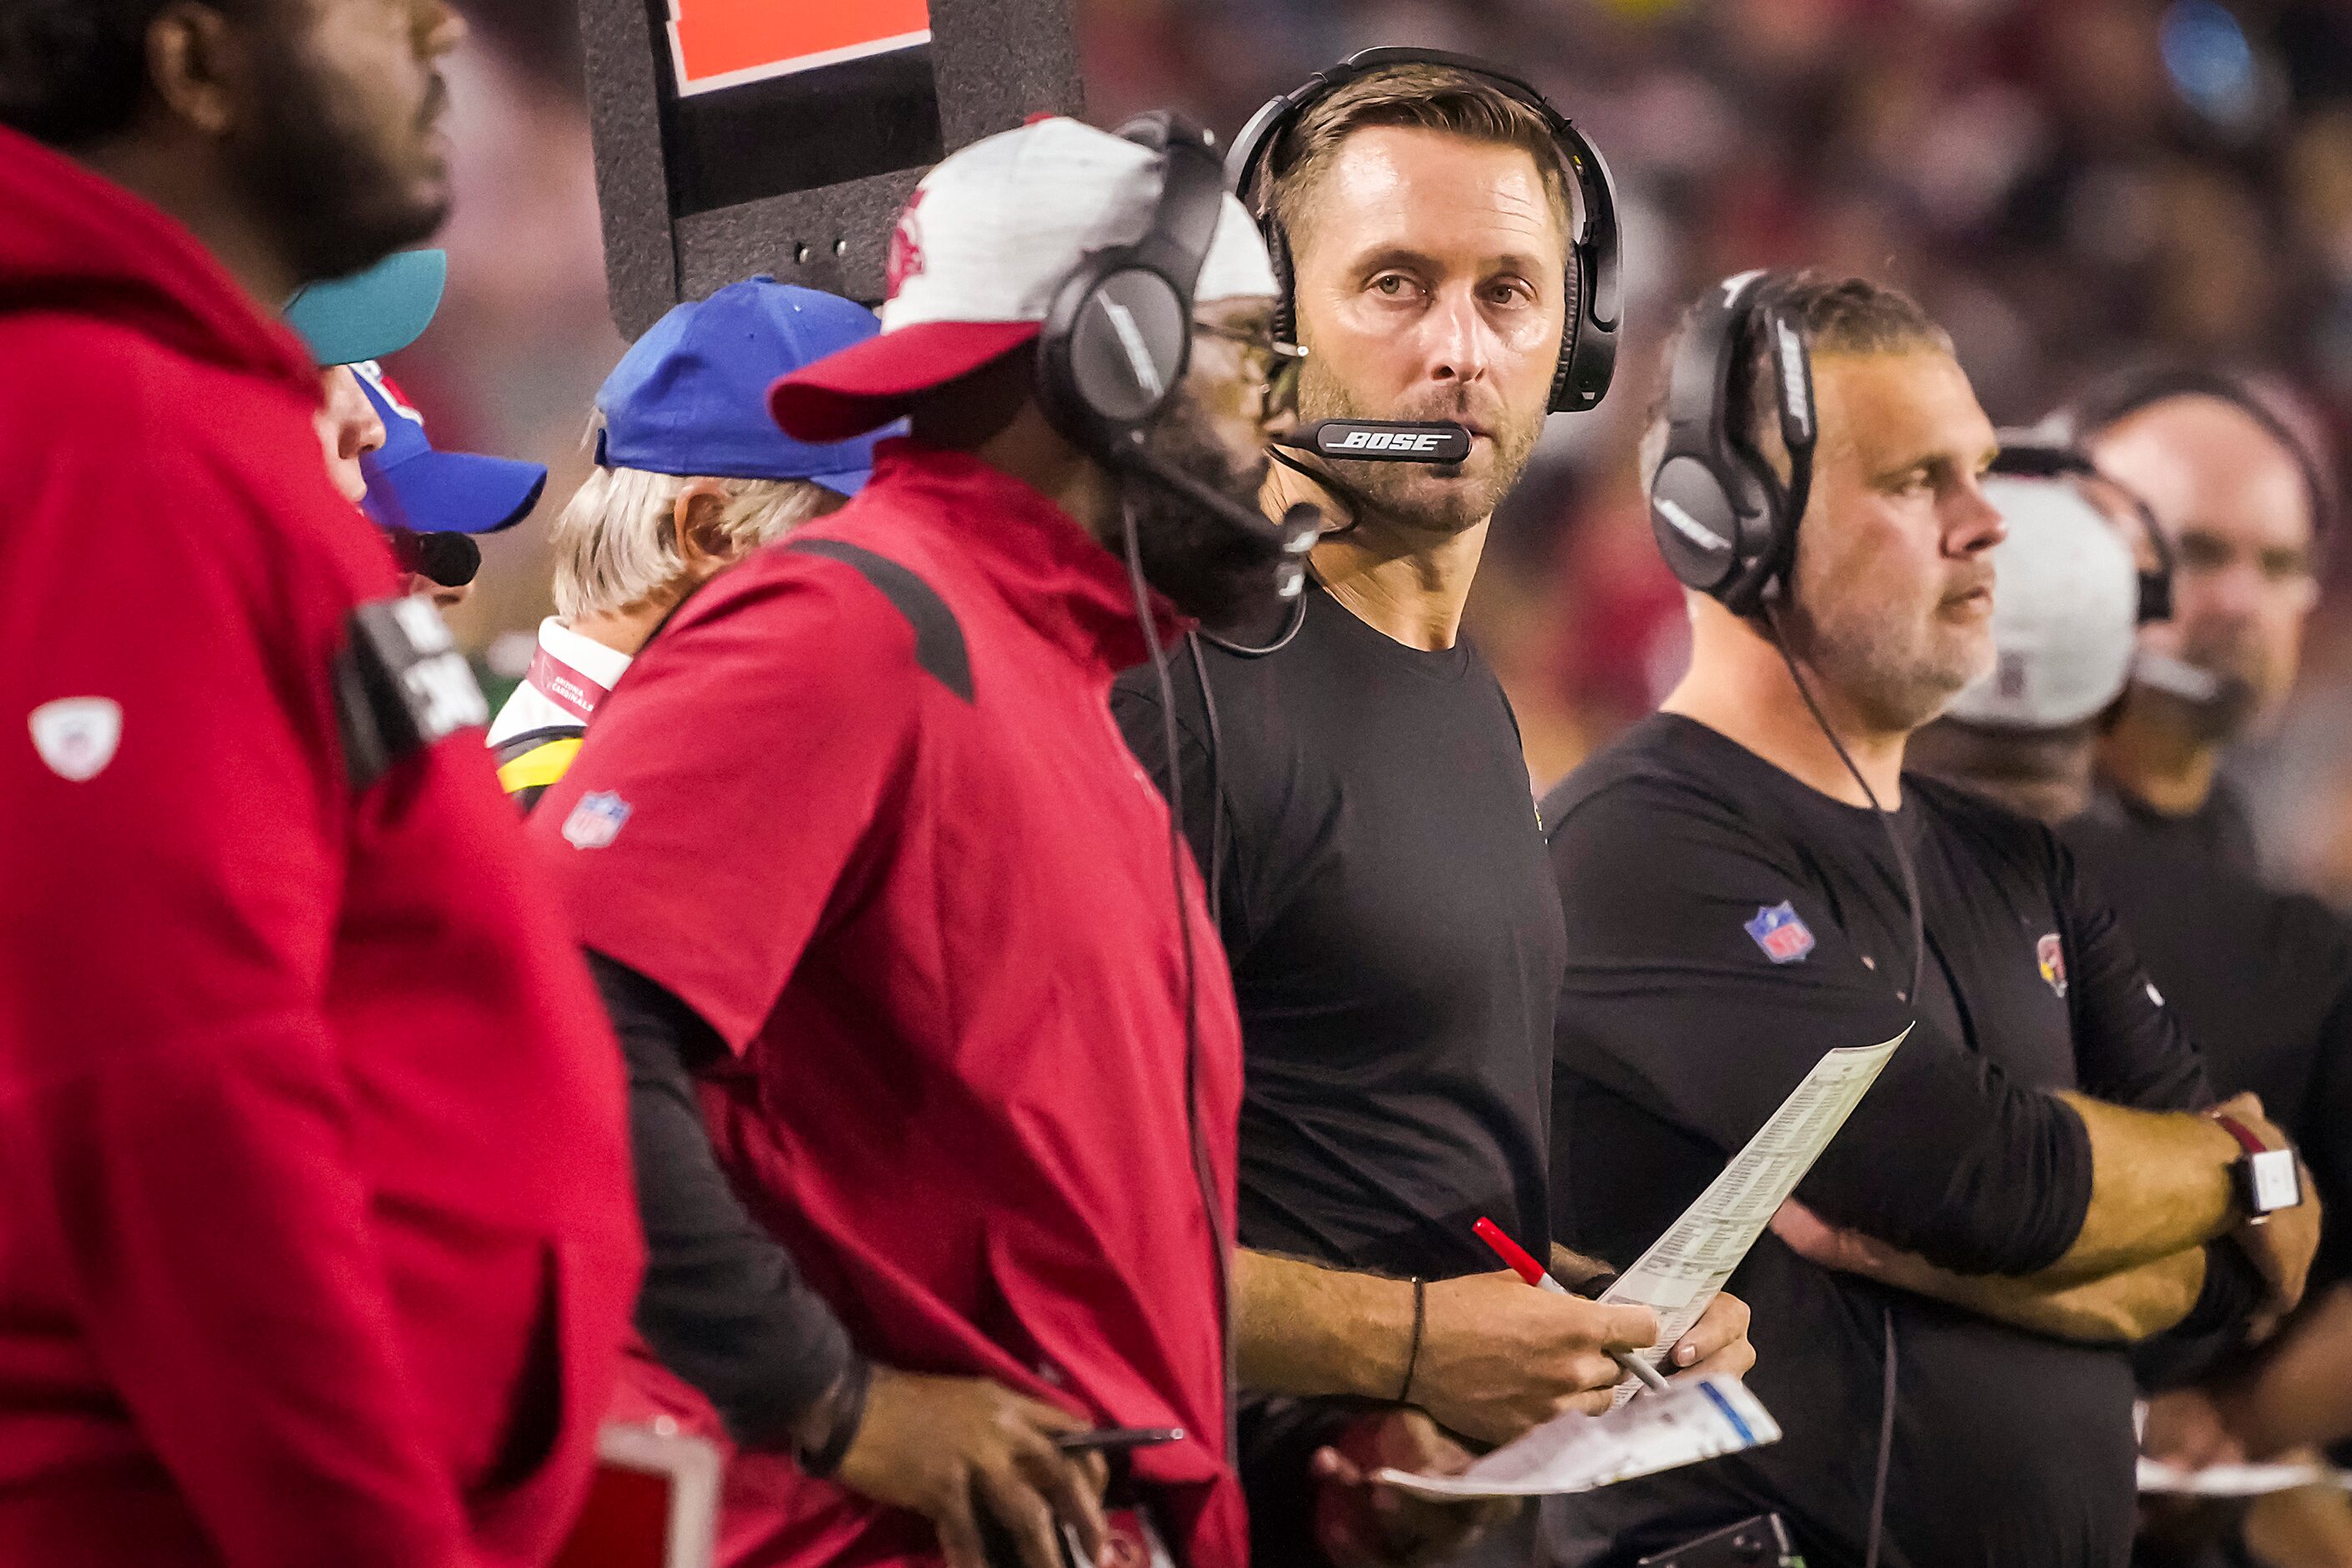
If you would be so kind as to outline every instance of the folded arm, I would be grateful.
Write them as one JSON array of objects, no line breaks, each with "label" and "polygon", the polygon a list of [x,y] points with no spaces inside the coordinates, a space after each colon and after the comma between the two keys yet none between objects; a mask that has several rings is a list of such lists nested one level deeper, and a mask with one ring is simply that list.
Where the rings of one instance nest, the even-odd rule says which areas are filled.
[{"label": "folded arm", "polygon": [[[1853,940],[1801,853],[1778,847],[1735,806],[1679,781],[1631,778],[1570,804],[1552,826],[1551,850],[1570,938],[1558,1035],[1559,1068],[1727,1152],[1740,1147],[1828,1048],[1909,1036],[1797,1191],[1822,1218],[1958,1275],[2051,1275],[2048,1284],[2077,1284],[2174,1258],[2225,1233],[2233,1223],[2228,1167],[2240,1156],[2233,1139],[2193,1110],[2211,1100],[2200,1063],[2154,999],[2113,921],[2074,910],[2071,863],[2053,842],[2029,841],[2067,919],[2069,994],[2082,1092],[2056,1092],[2013,1079],[1984,1053],[1915,1014]],[[1777,963],[1746,932],[1757,911],[1789,903],[1815,941],[1801,959]]]},{"label": "folded arm", "polygon": [[2209,1249],[2199,1247],[2080,1283],[2056,1283],[2047,1278],[1960,1274],[1856,1232],[1828,1225],[1801,1203],[1791,1201],[1776,1215],[1771,1228],[1799,1255],[1822,1267],[1859,1275],[2046,1336],[2091,1343],[2131,1343],[2175,1328],[2189,1319],[2206,1291]]}]

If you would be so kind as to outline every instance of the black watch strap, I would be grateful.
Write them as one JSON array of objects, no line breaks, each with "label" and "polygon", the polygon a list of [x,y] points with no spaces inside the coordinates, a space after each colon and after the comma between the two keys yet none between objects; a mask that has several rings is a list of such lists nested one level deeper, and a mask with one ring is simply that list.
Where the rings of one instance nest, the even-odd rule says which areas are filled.
[{"label": "black watch strap", "polygon": [[824,1396],[830,1406],[830,1421],[823,1441],[797,1455],[801,1468],[811,1477],[824,1479],[836,1471],[862,1425],[872,1376],[872,1363],[854,1352],[835,1387]]},{"label": "black watch strap", "polygon": [[2300,1205],[2303,1201],[2301,1177],[2296,1157],[2292,1148],[2271,1149],[2253,1131],[2233,1117],[2216,1112],[2211,1118],[2239,1142],[2245,1153],[2230,1167],[2233,1192],[2240,1211],[2248,1224],[2263,1224],[2271,1214]]}]

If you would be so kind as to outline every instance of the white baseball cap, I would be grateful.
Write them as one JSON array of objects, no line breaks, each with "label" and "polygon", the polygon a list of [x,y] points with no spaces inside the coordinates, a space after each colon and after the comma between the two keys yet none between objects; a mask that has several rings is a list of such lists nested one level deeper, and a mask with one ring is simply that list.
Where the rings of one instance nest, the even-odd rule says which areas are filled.
[{"label": "white baseball cap", "polygon": [[1985,496],[2005,519],[2008,537],[1994,550],[1993,668],[1954,699],[1945,716],[1986,728],[2027,731],[2063,729],[2093,717],[2122,694],[2130,673],[2138,625],[2140,577],[2129,546],[2118,530],[2069,479],[1995,475],[1983,481]]},{"label": "white baseball cap", "polygon": [[[888,298],[880,310],[881,334],[784,375],[770,389],[770,412],[788,434],[805,442],[843,440],[898,418],[912,396],[965,375],[1035,338],[1060,287],[1087,254],[1139,240],[1151,220],[1160,194],[1163,153],[1066,117],[1046,117],[963,147],[929,171],[902,212],[888,251]],[[1263,239],[1240,201],[1227,194],[1194,291],[1197,300],[1274,297],[1278,293]]]}]

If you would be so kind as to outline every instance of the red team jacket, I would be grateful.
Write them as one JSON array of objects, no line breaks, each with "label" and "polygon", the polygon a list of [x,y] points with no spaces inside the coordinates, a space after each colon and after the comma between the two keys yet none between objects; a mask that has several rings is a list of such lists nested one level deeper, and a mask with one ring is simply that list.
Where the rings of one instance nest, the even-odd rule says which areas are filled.
[{"label": "red team jacket", "polygon": [[[1242,1501],[1225,1451],[1219,1268],[1188,1131],[1181,942],[1166,805],[1114,728],[1107,700],[1113,675],[1146,657],[1123,566],[1039,493],[969,457],[898,441],[881,447],[871,483],[845,510],[749,559],[691,599],[623,679],[566,777],[540,802],[530,828],[559,872],[585,943],[673,991],[720,1032],[735,1056],[707,1077],[704,1105],[719,1159],[758,1220],[784,1242],[867,1356],[918,1372],[985,1375],[1103,1424],[1183,1426],[1188,1440],[1136,1455],[1137,1474],[1158,1484],[1189,1568],[1241,1568],[1248,1554]],[[780,1455],[742,1454],[730,1470],[724,1558],[740,1568],[939,1563],[929,1522],[802,1476]],[[1230,1237],[1242,1052],[1225,961],[1188,853],[1184,900],[1198,973],[1200,1119],[1223,1234]]]},{"label": "red team jacket", "polygon": [[290,334],[256,310],[187,232],[155,209],[22,138],[0,131],[0,1563],[65,1567],[467,1568],[544,1563],[562,1537],[587,1476],[641,1262],[627,1164],[619,1056],[559,916],[532,895],[526,854],[477,733],[463,731],[360,790],[346,782],[329,675],[353,605],[397,591],[389,552],[327,482],[312,423],[319,375]]}]

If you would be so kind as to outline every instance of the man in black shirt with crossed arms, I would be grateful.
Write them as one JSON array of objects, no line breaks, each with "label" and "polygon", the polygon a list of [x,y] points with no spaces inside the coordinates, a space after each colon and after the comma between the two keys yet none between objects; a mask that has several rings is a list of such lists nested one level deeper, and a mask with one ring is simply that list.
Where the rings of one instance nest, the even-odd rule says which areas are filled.
[{"label": "man in black shirt with crossed arms", "polygon": [[[1879,1562],[1928,1568],[2115,1568],[2128,1557],[2133,1522],[2132,1371],[2121,1345],[2167,1329],[2204,1327],[2298,1295],[2315,1237],[2315,1204],[2242,1226],[2230,1173],[2244,1152],[2229,1125],[2195,1113],[2212,1099],[2200,1065],[2155,1001],[2111,914],[2082,897],[2068,854],[2042,826],[1902,771],[1906,738],[1990,664],[1990,551],[2003,528],[1979,485],[1995,439],[1944,334],[1904,297],[1862,280],[1767,285],[1811,350],[1819,441],[1790,585],[1752,619],[1695,593],[1693,667],[1658,714],[1580,769],[1545,802],[1571,954],[1559,1016],[1555,1140],[1562,1234],[1585,1249],[1632,1256],[1687,1205],[1825,1050],[1911,1034],[1733,1283],[1756,1308],[1757,1391],[1787,1432],[1780,1446],[1592,1494],[1554,1545],[1563,1562],[1623,1561],[1767,1508],[1785,1516],[1815,1568],[1864,1561],[1890,1348],[1896,1400]],[[1728,427],[1786,479],[1779,421],[1751,416],[1772,397],[1750,333],[1736,347]],[[1899,867],[1855,771],[1888,807],[1916,866],[1927,934],[1921,995],[1909,998],[1909,918]],[[2284,1145],[2250,1098],[2225,1107],[2252,1139]],[[1773,639],[1779,636],[1821,706],[1818,724]]]}]

